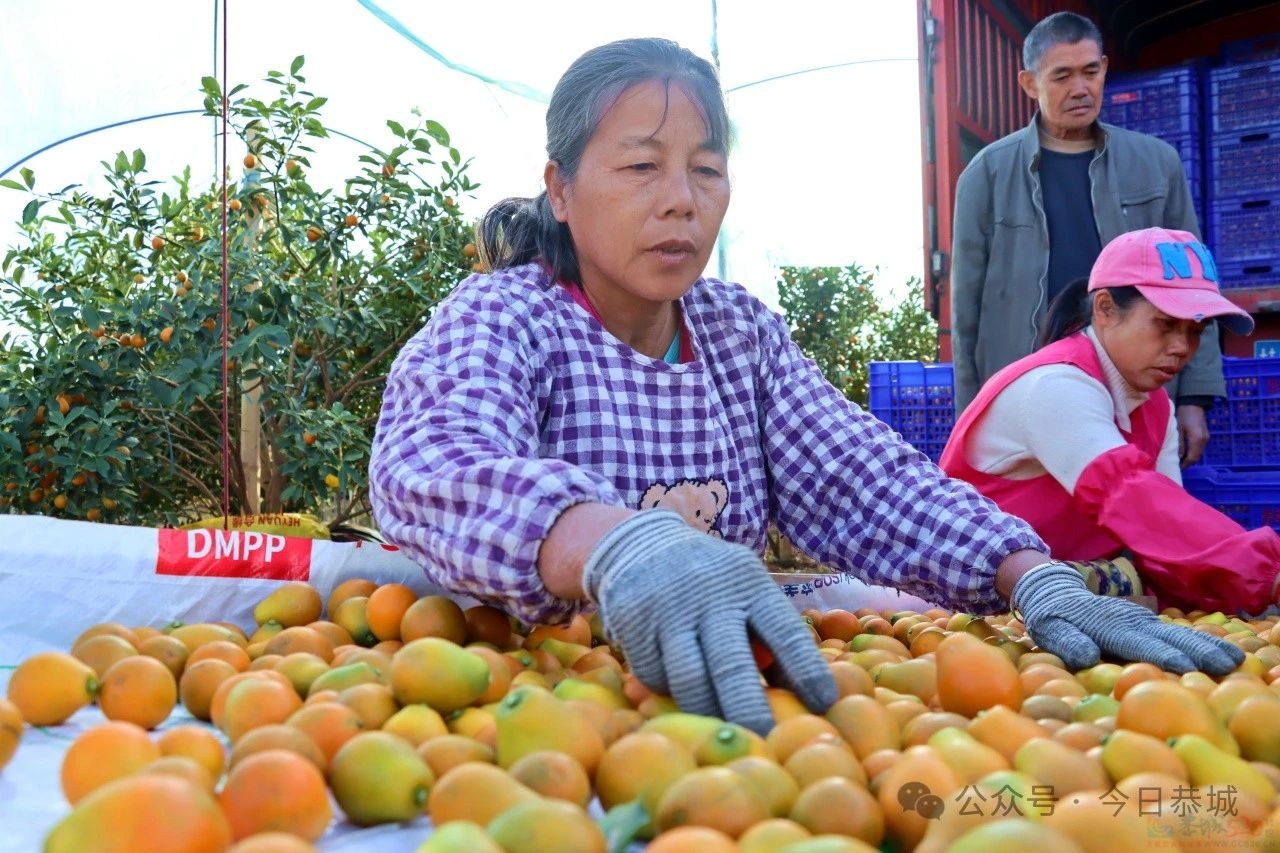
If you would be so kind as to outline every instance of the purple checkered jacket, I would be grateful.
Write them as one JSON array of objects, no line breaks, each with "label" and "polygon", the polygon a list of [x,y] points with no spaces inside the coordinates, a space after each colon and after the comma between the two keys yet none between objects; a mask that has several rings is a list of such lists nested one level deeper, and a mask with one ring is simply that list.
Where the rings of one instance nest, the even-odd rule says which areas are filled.
[{"label": "purple checkered jacket", "polygon": [[1029,526],[942,472],[887,426],[845,399],[795,345],[783,320],[739,285],[701,278],[680,301],[697,359],[674,365],[641,354],[614,338],[536,264],[468,277],[440,304],[432,319],[400,352],[389,373],[370,463],[370,497],[379,530],[420,564],[433,582],[449,590],[502,606],[526,622],[563,622],[580,603],[555,598],[543,586],[535,565],[540,545],[562,510],[586,500],[634,508],[671,507],[709,533],[762,551],[770,519],[806,554],[870,583],[891,586],[944,606],[988,613],[1005,607],[994,588],[995,566],[1015,549],[1046,547]]}]

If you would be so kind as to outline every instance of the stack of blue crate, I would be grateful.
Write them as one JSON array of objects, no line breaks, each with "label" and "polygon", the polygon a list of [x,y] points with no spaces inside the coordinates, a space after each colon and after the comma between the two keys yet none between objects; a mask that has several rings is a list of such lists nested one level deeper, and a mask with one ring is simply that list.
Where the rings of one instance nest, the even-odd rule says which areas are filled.
[{"label": "stack of blue crate", "polygon": [[1187,491],[1249,528],[1269,525],[1280,529],[1280,358],[1225,358],[1223,362],[1228,397],[1209,410],[1208,423],[1211,438],[1200,464],[1183,471],[1183,481]]},{"label": "stack of blue crate", "polygon": [[1102,121],[1159,138],[1167,142],[1178,152],[1188,179],[1198,220],[1203,222],[1205,209],[1203,150],[1202,91],[1205,66],[1202,60],[1179,66],[1150,71],[1108,75],[1104,91],[1104,103],[1100,115]]},{"label": "stack of blue crate", "polygon": [[[1206,236],[1216,258],[1222,289],[1280,286],[1280,39],[1252,40],[1225,45],[1220,64],[1206,72],[1205,98],[1207,219]],[[1250,528],[1268,525],[1280,529],[1280,358],[1223,358],[1228,398],[1211,409],[1208,418],[1211,438],[1201,464],[1185,471],[1183,479],[1188,491]]]},{"label": "stack of blue crate", "polygon": [[1280,470],[1280,358],[1238,358],[1224,357],[1223,364],[1228,397],[1209,410],[1208,421],[1211,439],[1202,458],[1203,465],[1230,470]]},{"label": "stack of blue crate", "polygon": [[1209,70],[1206,94],[1208,136],[1207,140],[1208,240],[1217,260],[1223,288],[1280,286],[1280,56],[1254,53],[1227,54],[1222,65]]}]

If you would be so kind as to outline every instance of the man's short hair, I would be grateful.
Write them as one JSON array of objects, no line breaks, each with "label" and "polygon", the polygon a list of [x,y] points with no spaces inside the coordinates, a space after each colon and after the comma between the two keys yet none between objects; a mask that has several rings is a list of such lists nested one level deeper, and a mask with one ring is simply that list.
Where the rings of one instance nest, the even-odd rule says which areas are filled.
[{"label": "man's short hair", "polygon": [[1101,33],[1095,23],[1088,18],[1072,12],[1058,12],[1044,18],[1031,29],[1023,43],[1022,52],[1023,69],[1033,72],[1039,71],[1039,65],[1045,53],[1052,47],[1059,44],[1075,44],[1086,39],[1094,41],[1098,45],[1100,53],[1103,49],[1103,41]]}]

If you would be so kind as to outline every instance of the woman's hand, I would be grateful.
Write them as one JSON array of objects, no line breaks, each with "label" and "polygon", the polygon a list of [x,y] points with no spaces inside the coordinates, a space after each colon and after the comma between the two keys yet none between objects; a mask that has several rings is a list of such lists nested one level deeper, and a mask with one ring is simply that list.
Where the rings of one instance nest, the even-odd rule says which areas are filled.
[{"label": "woman's hand", "polygon": [[749,631],[771,650],[784,683],[810,710],[821,714],[838,696],[832,673],[800,615],[769,576],[759,556],[746,547],[714,538],[690,527],[678,513],[653,508],[636,513],[607,532],[591,552],[582,572],[582,586],[588,598],[598,603],[605,632],[623,651],[633,672],[650,689],[672,695],[683,711],[721,717],[765,735],[775,723],[750,647]]},{"label": "woman's hand", "polygon": [[1243,651],[1225,640],[1181,626],[1166,623],[1146,608],[1124,599],[1099,596],[1089,591],[1075,568],[1051,561],[1034,568],[1022,575],[1015,585],[1011,602],[1020,612],[1028,634],[1042,648],[1059,656],[1070,669],[1077,670],[1097,664],[1102,653],[1118,658],[1150,662],[1164,670],[1181,673],[1197,669],[1218,677],[1235,670],[1243,660]]}]

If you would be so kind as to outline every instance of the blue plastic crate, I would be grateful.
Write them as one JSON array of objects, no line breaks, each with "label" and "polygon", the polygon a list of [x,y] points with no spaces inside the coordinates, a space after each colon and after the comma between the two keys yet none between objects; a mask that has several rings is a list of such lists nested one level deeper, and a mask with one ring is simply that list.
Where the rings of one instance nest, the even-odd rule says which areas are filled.
[{"label": "blue plastic crate", "polygon": [[1280,286],[1280,251],[1275,258],[1239,262],[1217,262],[1220,287],[1224,290]]},{"label": "blue plastic crate", "polygon": [[1280,59],[1243,64],[1223,66],[1209,70],[1207,95],[1210,127],[1214,133],[1256,128],[1280,124]]},{"label": "blue plastic crate", "polygon": [[1199,65],[1188,65],[1156,71],[1109,75],[1106,82],[1103,107],[1100,116],[1101,120],[1132,130],[1158,136],[1194,134],[1198,137],[1201,126],[1201,73]]},{"label": "blue plastic crate", "polygon": [[1280,193],[1280,123],[1268,127],[1214,134],[1208,143],[1208,177],[1211,197],[1215,200]]},{"label": "blue plastic crate", "polygon": [[952,363],[928,364],[912,361],[870,362],[869,367],[869,411],[897,431],[907,441],[936,462],[939,458],[949,436],[954,422],[954,380]]},{"label": "blue plastic crate", "polygon": [[1190,494],[1222,512],[1249,530],[1267,526],[1280,529],[1280,470],[1252,471],[1228,471],[1205,465],[1197,465],[1182,471],[1183,485]]},{"label": "blue plastic crate", "polygon": [[1252,197],[1211,198],[1208,207],[1208,230],[1215,259],[1220,262],[1245,261],[1271,261],[1277,257],[1277,237],[1280,233],[1280,191]]},{"label": "blue plastic crate", "polygon": [[1223,365],[1227,394],[1226,401],[1220,401],[1209,410],[1207,418],[1210,438],[1203,457],[1204,465],[1233,470],[1280,467],[1280,359],[1223,357]]},{"label": "blue plastic crate", "polygon": [[1223,64],[1234,64],[1249,63],[1280,58],[1280,33],[1276,33],[1231,41],[1223,43],[1219,52]]}]

